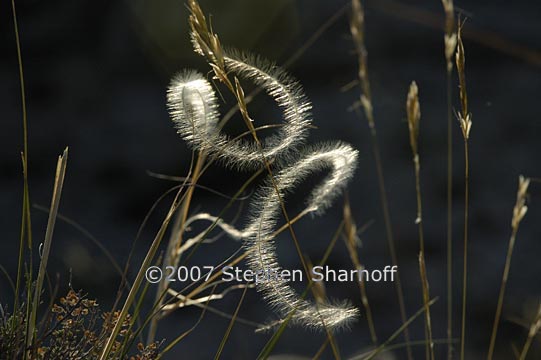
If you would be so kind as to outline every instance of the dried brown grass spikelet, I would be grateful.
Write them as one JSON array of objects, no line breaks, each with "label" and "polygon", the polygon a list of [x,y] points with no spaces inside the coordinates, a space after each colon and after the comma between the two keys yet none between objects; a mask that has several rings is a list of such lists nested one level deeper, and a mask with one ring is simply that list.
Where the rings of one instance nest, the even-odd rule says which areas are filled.
[{"label": "dried brown grass spikelet", "polygon": [[363,108],[368,121],[370,128],[374,128],[374,121],[371,97],[370,83],[368,77],[367,52],[364,37],[364,10],[359,0],[352,0],[352,14],[350,22],[350,29],[358,58],[359,67],[358,74],[360,84],[362,91],[360,98],[360,102]]},{"label": "dried brown grass spikelet", "polygon": [[444,37],[445,55],[447,66],[447,71],[450,72],[453,66],[452,57],[455,52],[455,50],[457,43],[457,35],[454,29],[455,25],[453,0],[442,0],[442,2],[445,14],[445,32]]},{"label": "dried brown grass spikelet", "polygon": [[516,230],[518,227],[521,221],[527,213],[528,208],[525,204],[526,201],[528,188],[530,183],[530,179],[525,177],[521,175],[519,178],[519,185],[518,187],[516,203],[513,210],[512,224],[512,228]]},{"label": "dried brown grass spikelet", "polygon": [[191,31],[191,38],[195,51],[201,55],[206,57],[215,67],[213,66],[217,76],[221,78],[220,74],[226,75],[219,71],[224,69],[225,65],[222,48],[218,36],[212,32],[208,25],[205,17],[197,1],[191,0],[189,2],[190,13],[189,20]]},{"label": "dried brown grass spikelet", "polygon": [[[348,252],[351,260],[356,269],[361,271],[365,268],[361,263],[357,248],[361,242],[358,235],[363,229],[358,229],[351,212],[349,197],[346,195],[343,208],[343,218],[344,224],[343,235]],[[359,279],[358,284],[361,295],[361,301],[365,311],[371,337],[373,343],[377,344],[378,340],[375,328],[371,307],[368,300],[366,285],[364,280]]]},{"label": "dried brown grass spikelet", "polygon": [[232,82],[229,77],[226,68],[226,57],[222,46],[218,37],[208,25],[202,10],[196,0],[189,0],[189,6],[191,14],[189,20],[191,30],[190,34],[193,46],[195,51],[206,58],[213,70],[217,79],[228,87],[228,88],[235,96],[237,100],[241,114],[255,141],[260,143],[252,123],[253,120],[249,117],[244,96],[244,92],[236,76]]},{"label": "dried brown grass spikelet", "polygon": [[419,101],[418,92],[418,88],[416,82],[412,81],[410,85],[409,91],[407,97],[406,105],[407,109],[407,116],[410,139],[410,144],[415,158],[419,157],[418,156],[418,140],[420,119],[421,115]]},{"label": "dried brown grass spikelet", "polygon": [[461,36],[463,24],[459,24],[457,35],[458,43],[457,41],[456,60],[457,69],[459,80],[459,92],[461,104],[461,110],[458,114],[458,116],[463,136],[465,140],[469,139],[469,134],[471,129],[472,123],[472,117],[468,110],[468,102],[466,85],[465,68],[465,52],[464,47]]},{"label": "dried brown grass spikelet", "polygon": [[493,357],[502,310],[505,292],[509,275],[512,255],[520,223],[526,214],[528,209],[526,205],[527,193],[530,182],[530,179],[520,175],[515,205],[513,209],[513,214],[511,223],[512,233],[509,241],[506,259],[504,268],[502,278],[495,315],[490,342],[487,359],[491,360]]},{"label": "dried brown grass spikelet", "polygon": [[344,230],[344,234],[346,245],[350,254],[353,260],[358,258],[357,246],[359,245],[360,241],[357,232],[357,226],[353,218],[348,197],[346,197],[343,208]]}]

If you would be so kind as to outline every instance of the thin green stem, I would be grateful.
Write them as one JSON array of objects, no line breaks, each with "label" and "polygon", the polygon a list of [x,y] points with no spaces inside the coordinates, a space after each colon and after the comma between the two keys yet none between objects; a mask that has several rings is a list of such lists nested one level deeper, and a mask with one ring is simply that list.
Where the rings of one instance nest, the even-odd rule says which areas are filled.
[{"label": "thin green stem", "polygon": [[27,243],[30,250],[32,243],[32,238],[28,181],[28,134],[27,117],[26,96],[22,56],[20,37],[15,4],[14,0],[11,3],[17,54],[19,75],[21,95],[22,116],[23,130],[23,150],[22,154],[23,176],[23,201],[22,218],[20,242],[19,256],[16,286],[16,293],[14,301],[14,309],[18,309],[18,299],[22,278],[22,272],[24,253],[24,239],[27,238]]}]

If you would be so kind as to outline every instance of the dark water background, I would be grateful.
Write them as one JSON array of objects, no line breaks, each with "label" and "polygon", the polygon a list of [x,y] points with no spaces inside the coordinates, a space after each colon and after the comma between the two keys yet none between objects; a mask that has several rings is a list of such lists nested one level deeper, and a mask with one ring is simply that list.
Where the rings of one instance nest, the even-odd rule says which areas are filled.
[{"label": "dark water background", "polygon": [[[191,153],[172,128],[165,106],[165,90],[173,74],[186,67],[208,72],[205,62],[193,53],[188,40],[187,11],[182,1],[24,1],[17,4],[27,90],[30,188],[32,204],[49,205],[56,158],[66,145],[70,147],[68,171],[60,211],[92,233],[124,265],[138,228],[154,199],[174,184],[148,176],[146,170],[180,176],[187,173]],[[541,177],[541,114],[539,103],[541,84],[541,2],[523,1],[461,1],[454,4],[468,19],[465,27],[476,36],[465,36],[468,90],[473,122],[471,138],[471,231],[467,358],[480,359],[487,348],[506,251],[518,174]],[[442,23],[440,1],[401,1],[406,10],[392,2],[370,1],[366,3],[366,36],[374,106],[408,314],[414,313],[422,302],[417,266],[418,239],[416,226],[414,181],[405,116],[405,99],[410,80],[418,81],[422,113],[420,143],[428,271],[431,294],[441,297],[432,310],[435,337],[444,339],[446,319],[446,91],[442,31],[429,25]],[[359,225],[374,219],[374,223],[362,236],[361,258],[367,268],[378,268],[390,264],[366,120],[347,110],[360,94],[357,88],[344,92],[340,89],[356,78],[357,65],[345,14],[289,68],[313,103],[314,125],[308,142],[340,140],[353,144],[360,152],[359,166],[349,191],[354,218]],[[282,64],[328,19],[346,3],[342,1],[233,1],[202,1],[203,10],[213,15],[212,24],[224,44],[257,53]],[[21,105],[13,25],[8,1],[0,4],[0,112],[0,226],[2,230],[0,263],[13,275],[16,271],[22,192],[20,153],[22,146]],[[528,324],[540,296],[541,206],[539,184],[531,184],[531,209],[522,225],[514,254],[497,351],[499,359],[511,358],[511,341],[521,348],[527,332],[512,319],[524,319]],[[58,222],[50,261],[50,273],[58,272],[63,289],[70,283],[98,299],[105,309],[111,305],[120,279],[103,253],[70,225]],[[209,313],[196,330],[172,351],[170,358],[205,359],[213,357],[229,320]],[[340,203],[316,221],[305,219],[295,227],[304,251],[314,262],[321,257],[341,217]],[[454,127],[455,148],[455,315],[460,309],[463,189],[463,153],[459,124]],[[368,290],[379,337],[384,340],[401,324],[393,284],[369,284]],[[236,324],[222,358],[253,359],[268,339],[268,335],[254,335],[252,327]],[[291,327],[278,344],[275,352],[313,356],[325,339],[325,335]],[[203,177],[200,183],[232,196],[247,176],[217,165]],[[370,342],[365,316],[349,331],[337,336],[342,355],[349,356],[367,347]],[[193,325],[201,311],[190,308],[178,311],[163,322],[159,337],[173,338]],[[193,264],[214,264],[235,250],[238,244],[224,237],[214,244],[201,247]],[[136,248],[132,277],[165,213],[169,197],[151,217]],[[274,319],[267,306],[254,291],[248,293],[239,315],[259,323]],[[192,209],[216,214],[228,201],[202,190],[196,191]],[[284,235],[278,249],[282,266],[297,269],[300,264],[291,239]],[[328,295],[338,299],[348,298],[361,307],[356,284],[328,284]],[[344,244],[339,242],[328,263],[335,268],[351,268]],[[277,113],[271,102],[263,97],[251,107],[255,120]],[[34,209],[33,225],[36,247],[45,234],[46,214]],[[232,314],[241,293],[231,293],[226,299],[214,305]],[[4,277],[0,281],[1,302],[11,303],[11,291]],[[411,329],[413,339],[423,339],[423,321],[417,321]],[[243,129],[239,117],[229,131]],[[224,217],[229,221],[235,217],[235,208]],[[540,356],[538,345],[534,345],[531,356]],[[445,346],[438,346],[437,354],[443,357]]]}]

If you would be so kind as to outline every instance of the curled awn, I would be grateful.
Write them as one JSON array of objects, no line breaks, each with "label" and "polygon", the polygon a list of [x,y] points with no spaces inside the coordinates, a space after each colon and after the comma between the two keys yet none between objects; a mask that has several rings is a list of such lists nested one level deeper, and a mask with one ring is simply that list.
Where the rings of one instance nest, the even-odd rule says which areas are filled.
[{"label": "curled awn", "polygon": [[291,79],[286,73],[271,63],[254,56],[232,52],[233,55],[225,57],[226,69],[242,78],[262,87],[268,95],[272,97],[283,113],[284,124],[279,128],[277,133],[262,140],[261,149],[254,142],[239,138],[232,139],[220,131],[217,98],[210,83],[199,73],[191,71],[185,71],[173,79],[168,92],[168,105],[170,113],[180,135],[194,148],[201,150],[205,150],[223,160],[228,165],[234,166],[240,169],[257,169],[263,164],[262,155],[267,159],[277,157],[296,148],[306,137],[311,120],[310,115],[311,104],[305,97],[299,84]]},{"label": "curled awn", "polygon": [[[281,269],[276,254],[274,231],[281,213],[280,201],[306,178],[321,171],[330,171],[325,179],[312,190],[303,213],[322,214],[331,204],[352,177],[356,166],[357,152],[350,146],[339,142],[312,146],[299,151],[299,147],[306,137],[311,120],[311,106],[298,83],[278,67],[257,57],[245,55],[232,51],[223,54],[223,63],[227,71],[262,88],[277,104],[283,115],[283,124],[275,134],[262,140],[260,145],[244,139],[233,139],[221,132],[217,97],[210,83],[202,74],[192,71],[185,71],[172,80],[167,96],[170,115],[179,133],[194,149],[203,150],[220,159],[227,165],[240,169],[252,170],[263,167],[265,159],[276,159],[280,165],[274,175],[260,188],[251,204],[251,217],[246,227],[238,234],[242,239],[248,255],[248,266],[256,273],[261,271],[279,273]],[[283,278],[256,283],[257,290],[261,292],[266,300],[282,317],[286,317],[293,311],[292,321],[311,328],[320,329],[324,327],[334,329],[346,325],[357,317],[359,310],[346,303],[313,303],[301,298]],[[301,154],[296,157],[292,155],[295,150]]]}]

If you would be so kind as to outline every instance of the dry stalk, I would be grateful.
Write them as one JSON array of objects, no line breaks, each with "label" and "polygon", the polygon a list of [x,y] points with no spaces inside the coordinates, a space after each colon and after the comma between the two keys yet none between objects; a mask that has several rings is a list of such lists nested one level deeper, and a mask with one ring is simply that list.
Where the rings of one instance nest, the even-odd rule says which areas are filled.
[{"label": "dry stalk", "polygon": [[509,273],[513,251],[519,226],[527,211],[528,207],[525,205],[527,196],[528,187],[531,179],[520,176],[519,179],[516,202],[514,207],[511,225],[512,231],[508,246],[506,259],[502,278],[495,317],[492,332],[487,359],[491,360],[493,356],[499,323],[501,315],[504,297]]},{"label": "dry stalk", "polygon": [[461,111],[458,112],[458,118],[463,137],[464,143],[465,174],[464,181],[465,185],[464,206],[464,239],[463,268],[462,302],[461,337],[461,341],[460,359],[464,360],[465,342],[466,320],[467,279],[468,261],[468,223],[469,201],[469,148],[468,144],[470,132],[472,124],[471,115],[468,110],[468,100],[466,87],[465,68],[465,53],[461,35],[463,24],[459,24],[457,35],[456,63],[459,80],[459,91],[461,106]]},{"label": "dry stalk", "polygon": [[453,219],[453,188],[452,184],[453,178],[453,135],[452,112],[452,82],[453,56],[455,52],[457,40],[457,36],[455,30],[455,21],[453,0],[442,0],[445,16],[444,51],[446,62],[447,104],[447,235],[447,318],[447,339],[448,343],[447,352],[447,359],[451,360],[453,356],[452,335],[453,311],[452,288],[452,271],[453,267],[452,246],[453,241],[452,237]]},{"label": "dry stalk", "polygon": [[61,156],[58,157],[52,198],[50,208],[45,237],[43,244],[43,249],[41,253],[41,259],[35,286],[35,290],[31,310],[27,336],[27,342],[28,346],[31,346],[34,340],[36,333],[36,323],[38,307],[41,302],[41,294],[45,277],[52,241],[55,226],[63,187],[67,164],[68,152],[68,148],[66,148]]},{"label": "dry stalk", "polygon": [[432,338],[432,330],[430,312],[428,304],[430,300],[429,290],[425,264],[425,256],[424,235],[422,215],[422,201],[420,181],[420,161],[418,147],[419,128],[421,115],[419,100],[418,88],[414,80],[410,86],[406,102],[407,117],[409,133],[410,143],[412,151],[415,174],[417,209],[417,216],[415,222],[418,228],[420,247],[419,260],[421,281],[422,279],[423,301],[425,308],[425,319],[426,359],[434,359],[434,344]]},{"label": "dry stalk", "polygon": [[[361,264],[357,249],[358,243],[359,241],[357,227],[351,213],[351,210],[348,197],[346,197],[343,209],[345,243],[351,260],[356,269],[361,270],[365,267]],[[359,278],[358,283],[361,296],[361,301],[366,313],[367,320],[372,342],[377,346],[378,341],[374,322],[370,304],[369,303],[367,294],[365,281]]]},{"label": "dry stalk", "polygon": [[427,276],[424,252],[421,251],[419,254],[419,259],[420,273],[422,284],[423,295],[423,299],[425,310],[425,316],[426,330],[428,337],[426,340],[426,358],[433,360],[435,359],[434,350],[434,342],[432,334],[432,328],[429,301],[430,303],[429,292],[429,285]]},{"label": "dry stalk", "polygon": [[[383,169],[376,128],[374,119],[370,84],[368,76],[367,53],[365,44],[364,13],[360,0],[352,0],[352,15],[350,23],[350,29],[358,59],[358,76],[361,89],[360,104],[362,105],[368,124],[370,130],[372,145],[372,150],[375,161],[381,205],[383,211],[387,242],[393,267],[398,265],[388,203],[383,172]],[[399,271],[397,271],[395,285],[400,311],[401,320],[404,325],[407,320],[403,291]],[[407,325],[403,332],[406,345],[408,359],[413,359],[410,343],[409,331]]]}]

